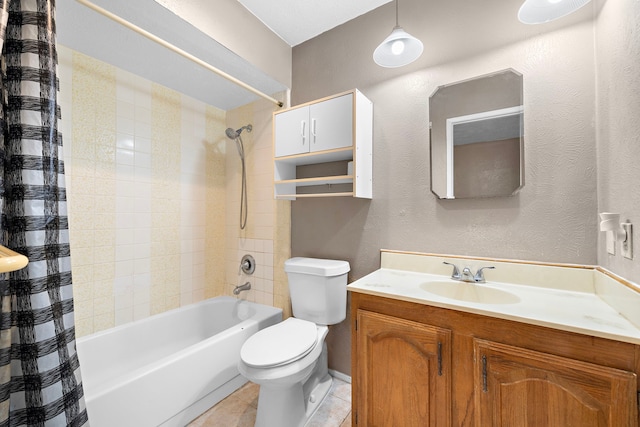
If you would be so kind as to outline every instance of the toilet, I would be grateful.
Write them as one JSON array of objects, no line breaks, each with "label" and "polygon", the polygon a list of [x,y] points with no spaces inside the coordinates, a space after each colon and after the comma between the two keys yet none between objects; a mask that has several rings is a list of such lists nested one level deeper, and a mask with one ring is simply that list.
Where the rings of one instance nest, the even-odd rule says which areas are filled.
[{"label": "toilet", "polygon": [[328,393],[333,380],[328,372],[326,337],[329,325],[340,323],[346,316],[347,274],[351,268],[346,261],[296,257],[285,261],[285,269],[288,279],[293,316],[276,325],[261,330],[250,337],[242,346],[238,368],[241,374],[249,380],[260,385],[255,427],[302,427],[313,414]]}]

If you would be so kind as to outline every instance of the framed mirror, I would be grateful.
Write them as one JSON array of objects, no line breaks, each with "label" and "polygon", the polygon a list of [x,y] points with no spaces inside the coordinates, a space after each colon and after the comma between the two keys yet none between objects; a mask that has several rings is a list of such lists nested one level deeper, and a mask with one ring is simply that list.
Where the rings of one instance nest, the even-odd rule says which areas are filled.
[{"label": "framed mirror", "polygon": [[512,196],[524,186],[523,84],[522,74],[512,69],[508,69],[471,79],[438,87],[429,99],[430,132],[431,190],[440,199],[449,199]]}]

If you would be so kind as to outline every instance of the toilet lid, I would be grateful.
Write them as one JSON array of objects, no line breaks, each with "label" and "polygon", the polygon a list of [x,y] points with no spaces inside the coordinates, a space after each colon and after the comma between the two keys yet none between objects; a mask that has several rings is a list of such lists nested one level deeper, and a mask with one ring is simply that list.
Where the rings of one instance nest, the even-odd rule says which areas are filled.
[{"label": "toilet lid", "polygon": [[249,366],[261,368],[272,367],[292,362],[305,356],[313,349],[317,340],[317,328],[315,323],[291,317],[275,325],[257,332],[248,339],[241,348],[241,359]]}]

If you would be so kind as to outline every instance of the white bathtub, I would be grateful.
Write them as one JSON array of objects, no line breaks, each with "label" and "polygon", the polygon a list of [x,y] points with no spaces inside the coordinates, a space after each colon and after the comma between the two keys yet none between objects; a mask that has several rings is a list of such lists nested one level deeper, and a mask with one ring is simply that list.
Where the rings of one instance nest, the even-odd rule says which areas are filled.
[{"label": "white bathtub", "polygon": [[280,309],[239,300],[229,297],[218,297],[167,312],[78,339],[76,343],[80,361],[85,398],[91,427],[128,427],[183,426],[244,384],[246,380],[237,371],[240,349],[246,339],[259,330],[277,323],[283,318]]}]

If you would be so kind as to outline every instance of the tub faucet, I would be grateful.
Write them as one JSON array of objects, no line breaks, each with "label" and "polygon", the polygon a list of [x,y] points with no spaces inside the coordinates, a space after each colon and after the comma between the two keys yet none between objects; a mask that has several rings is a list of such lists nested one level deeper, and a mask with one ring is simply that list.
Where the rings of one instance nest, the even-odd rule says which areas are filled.
[{"label": "tub faucet", "polygon": [[245,284],[238,286],[235,287],[233,291],[234,296],[235,295],[239,295],[241,291],[247,291],[251,289],[251,285],[250,282],[246,282]]}]

